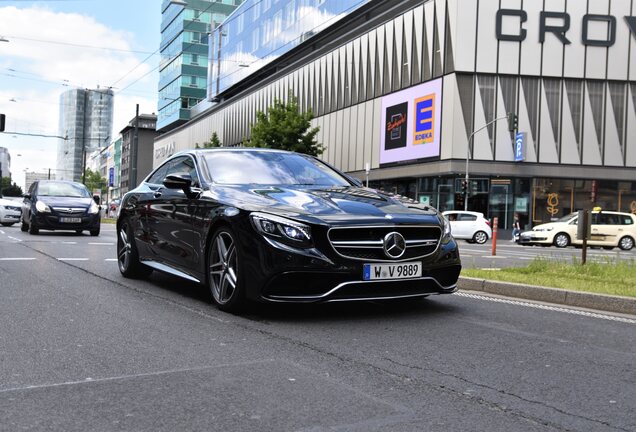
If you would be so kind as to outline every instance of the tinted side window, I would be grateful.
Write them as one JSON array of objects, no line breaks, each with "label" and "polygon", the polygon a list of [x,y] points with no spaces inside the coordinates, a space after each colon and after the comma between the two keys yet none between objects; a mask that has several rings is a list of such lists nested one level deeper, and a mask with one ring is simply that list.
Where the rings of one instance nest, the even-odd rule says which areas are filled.
[{"label": "tinted side window", "polygon": [[200,185],[194,161],[191,157],[182,157],[174,160],[171,164],[168,170],[168,174],[186,173],[191,175],[193,181],[193,185]]},{"label": "tinted side window", "polygon": [[169,161],[169,163],[165,163],[159,168],[148,178],[147,183],[149,183],[158,185],[162,185],[164,180],[167,175],[168,167],[170,163]]},{"label": "tinted side window", "polygon": [[458,215],[458,221],[475,221],[477,220],[477,216],[473,215],[465,214],[462,214]]},{"label": "tinted side window", "polygon": [[606,214],[604,213],[600,215],[599,214],[600,224],[605,225],[618,225],[618,219],[617,215],[613,214]]}]

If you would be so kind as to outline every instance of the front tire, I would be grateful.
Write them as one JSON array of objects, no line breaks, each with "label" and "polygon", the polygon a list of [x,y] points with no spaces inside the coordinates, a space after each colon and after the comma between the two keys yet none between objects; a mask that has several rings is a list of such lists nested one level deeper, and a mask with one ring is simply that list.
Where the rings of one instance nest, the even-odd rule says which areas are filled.
[{"label": "front tire", "polygon": [[39,233],[39,229],[36,225],[34,220],[32,219],[28,227],[28,233],[32,235],[38,235]]},{"label": "front tire", "polygon": [[128,220],[124,220],[120,225],[117,231],[117,254],[118,266],[121,273],[125,278],[143,278],[148,276],[152,273],[152,269],[144,265],[140,262],[137,248],[134,239],[133,230]]},{"label": "front tire", "polygon": [[246,304],[242,271],[240,271],[240,265],[241,259],[236,237],[232,231],[226,227],[222,227],[215,232],[209,244],[207,254],[207,283],[213,302],[217,305],[219,309],[230,312],[237,312],[244,308]]},{"label": "front tire", "polygon": [[486,243],[488,240],[488,235],[483,231],[479,231],[474,234],[472,241],[474,241],[473,242],[481,245]]},{"label": "front tire", "polygon": [[14,225],[14,223],[10,222],[8,223],[1,223],[2,226],[6,227],[10,227]]},{"label": "front tire", "polygon": [[622,250],[627,251],[631,250],[634,246],[634,239],[628,236],[621,238],[619,242],[619,248]]},{"label": "front tire", "polygon": [[22,232],[27,232],[29,228],[28,224],[27,224],[23,221],[21,222],[21,226],[20,228]]},{"label": "front tire", "polygon": [[570,245],[570,238],[567,234],[563,233],[560,233],[555,236],[554,241],[554,245],[559,248],[565,248]]},{"label": "front tire", "polygon": [[98,229],[90,230],[90,235],[94,237],[99,236],[100,232],[100,228],[96,228]]}]

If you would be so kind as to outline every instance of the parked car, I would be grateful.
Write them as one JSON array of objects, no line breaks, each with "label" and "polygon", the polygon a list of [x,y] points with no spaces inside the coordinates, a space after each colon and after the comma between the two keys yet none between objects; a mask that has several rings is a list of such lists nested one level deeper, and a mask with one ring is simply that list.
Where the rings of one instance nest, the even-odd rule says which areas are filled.
[{"label": "parked car", "polygon": [[[598,246],[610,249],[617,247],[623,250],[632,250],[636,237],[636,215],[609,211],[593,211],[591,215],[591,237],[588,241],[588,246]],[[554,222],[538,225],[530,231],[522,233],[520,237],[520,245],[540,245],[547,246],[554,245],[560,248],[564,248],[570,245],[582,245],[582,240],[577,239],[578,213],[572,213]]]},{"label": "parked car", "polygon": [[222,310],[240,310],[248,300],[266,302],[329,302],[377,299],[413,298],[456,292],[461,265],[459,254],[446,219],[434,209],[407,199],[401,200],[371,189],[311,156],[269,149],[233,149],[223,148],[182,152],[170,158],[146,178],[139,187],[127,193],[122,199],[117,225],[119,270],[126,277],[142,277],[157,269],[202,284],[209,290],[212,299]]},{"label": "parked car", "polygon": [[484,217],[483,213],[464,211],[447,211],[442,214],[450,221],[452,234],[455,239],[463,239],[470,243],[485,244],[492,236],[492,230],[490,221]]},{"label": "parked car", "polygon": [[8,227],[13,225],[19,222],[20,217],[21,213],[21,208],[20,203],[12,200],[4,199],[0,198],[0,224],[3,226]]},{"label": "parked car", "polygon": [[21,230],[33,234],[38,234],[40,229],[51,230],[73,230],[79,233],[87,229],[92,236],[98,236],[100,232],[100,207],[97,199],[93,199],[90,192],[83,184],[69,181],[39,180],[32,184],[28,193],[24,195],[24,203],[22,208],[21,223]]}]

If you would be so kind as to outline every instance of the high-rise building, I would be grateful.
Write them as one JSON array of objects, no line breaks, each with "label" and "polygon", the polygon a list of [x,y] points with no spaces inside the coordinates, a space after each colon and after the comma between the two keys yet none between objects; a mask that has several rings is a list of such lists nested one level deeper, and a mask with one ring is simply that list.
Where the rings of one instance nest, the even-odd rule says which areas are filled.
[{"label": "high-rise building", "polygon": [[11,157],[7,148],[0,147],[0,178],[5,177],[11,177],[10,167],[11,161]]},{"label": "high-rise building", "polygon": [[108,145],[111,140],[111,133],[113,122],[113,102],[114,96],[111,89],[75,89],[64,92],[60,98],[60,108],[59,135],[66,138],[59,141],[57,159],[57,179],[80,181],[82,177],[82,172],[88,154],[98,149]]},{"label": "high-rise building", "polygon": [[163,0],[162,7],[161,42],[160,48],[161,54],[157,129],[161,131],[171,130],[190,119],[190,108],[206,97],[208,66],[208,35],[212,28],[216,28],[243,0]]},{"label": "high-rise building", "polygon": [[156,130],[157,116],[154,114],[141,114],[137,117],[133,117],[127,126],[120,132],[121,136],[121,161],[120,194],[122,195],[134,188],[152,171],[153,163],[153,159],[154,139],[158,134]]},{"label": "high-rise building", "polygon": [[42,180],[55,180],[55,174],[49,170],[45,172],[25,172],[25,186],[24,190],[25,192],[29,190],[31,186],[35,181]]}]

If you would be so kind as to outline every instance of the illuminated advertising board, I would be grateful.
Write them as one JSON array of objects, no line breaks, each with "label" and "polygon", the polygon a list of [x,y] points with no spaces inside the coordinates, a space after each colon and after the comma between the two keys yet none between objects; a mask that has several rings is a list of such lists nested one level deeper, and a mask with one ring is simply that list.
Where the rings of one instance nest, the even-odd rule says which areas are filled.
[{"label": "illuminated advertising board", "polygon": [[382,100],[382,127],[380,149],[380,163],[383,164],[428,158],[439,157],[440,153],[441,108],[442,80],[438,79],[415,87],[386,96]]}]

